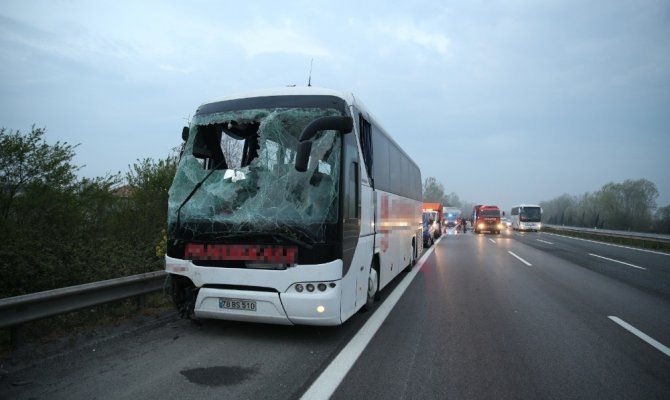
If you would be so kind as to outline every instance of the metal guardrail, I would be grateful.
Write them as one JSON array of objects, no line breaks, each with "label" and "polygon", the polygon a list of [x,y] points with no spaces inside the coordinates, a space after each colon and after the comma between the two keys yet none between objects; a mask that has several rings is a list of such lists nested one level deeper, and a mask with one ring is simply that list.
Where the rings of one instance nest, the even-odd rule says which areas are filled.
[{"label": "metal guardrail", "polygon": [[[162,289],[167,275],[163,270],[108,280],[13,297],[0,300],[0,328],[10,328],[14,329],[24,323],[65,313],[126,298],[148,294]],[[12,332],[13,337],[16,332]]]},{"label": "metal guardrail", "polygon": [[550,231],[561,232],[561,231],[585,236],[635,241],[641,243],[642,247],[657,248],[670,247],[670,235],[644,233],[638,232],[612,230],[608,230],[592,228],[583,228],[543,224],[543,230]]}]

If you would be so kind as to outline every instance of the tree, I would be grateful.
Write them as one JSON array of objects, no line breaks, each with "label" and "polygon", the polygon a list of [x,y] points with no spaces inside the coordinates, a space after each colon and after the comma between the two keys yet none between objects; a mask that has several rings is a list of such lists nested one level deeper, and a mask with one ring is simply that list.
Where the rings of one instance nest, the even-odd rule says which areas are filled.
[{"label": "tree", "polygon": [[656,208],[656,200],[658,193],[655,184],[645,179],[633,180],[628,179],[622,183],[609,183],[603,186],[599,193],[596,196],[597,208],[603,211],[603,227],[610,229],[616,229],[642,231],[648,231],[651,225],[653,217],[653,213]]},{"label": "tree", "polygon": [[130,195],[122,213],[122,232],[132,232],[132,237],[128,237],[128,245],[135,249],[137,256],[141,259],[146,270],[152,270],[162,266],[163,260],[156,257],[156,245],[162,241],[167,222],[168,192],[175,174],[177,162],[177,155],[171,155],[164,159],[156,161],[149,159],[140,160],[132,166],[126,176],[130,189]]},{"label": "tree", "polygon": [[156,162],[147,158],[132,166],[126,176],[128,183],[124,191],[118,190],[123,180],[120,174],[102,177],[77,179],[76,173],[79,168],[72,163],[76,147],[65,143],[47,144],[44,139],[45,130],[33,128],[30,133],[12,132],[2,128],[0,132],[0,240],[0,298],[7,297],[135,274],[162,268],[162,257],[157,257],[155,249],[166,223],[168,190],[175,172],[176,155]]},{"label": "tree", "polygon": [[543,221],[549,224],[564,225],[566,224],[566,211],[572,207],[573,207],[576,201],[573,197],[567,194],[564,194],[550,201],[543,201],[538,204],[542,207],[543,213]]},{"label": "tree", "polygon": [[546,223],[573,226],[592,227],[621,230],[648,231],[659,224],[659,219],[662,220],[663,215],[658,213],[654,216],[658,194],[655,184],[645,179],[633,180],[628,179],[622,183],[607,183],[599,191],[592,193],[586,193],[581,196],[572,196],[565,194],[551,201],[544,201],[540,203],[543,209],[543,219]]},{"label": "tree", "polygon": [[19,131],[8,131],[4,128],[0,128],[0,220],[2,224],[0,231],[0,273],[1,278],[0,296],[13,295],[65,286],[68,279],[61,279],[69,274],[68,264],[73,254],[77,254],[78,243],[69,240],[70,236],[79,229],[80,215],[76,192],[77,185],[76,172],[79,168],[72,163],[76,146],[58,142],[50,146],[44,139],[45,129],[37,129],[33,126],[30,133],[24,135]]},{"label": "tree", "polygon": [[442,184],[438,182],[436,178],[432,177],[428,177],[425,181],[423,191],[423,198],[425,202],[442,202],[444,197],[444,188]]},{"label": "tree", "polygon": [[443,206],[450,207],[456,207],[460,208],[462,207],[462,203],[459,197],[456,193],[452,192],[451,193],[443,196],[442,202]]},{"label": "tree", "polygon": [[45,128],[37,128],[33,126],[30,133],[24,135],[17,131],[8,131],[4,127],[0,129],[0,217],[7,219],[12,211],[15,199],[27,190],[28,186],[33,185],[48,187],[58,189],[71,189],[76,181],[76,173],[79,168],[71,164],[77,145],[57,142],[51,146],[44,141]]},{"label": "tree", "polygon": [[660,233],[666,233],[670,234],[670,205],[668,205],[658,209],[655,215],[654,224],[654,231]]}]

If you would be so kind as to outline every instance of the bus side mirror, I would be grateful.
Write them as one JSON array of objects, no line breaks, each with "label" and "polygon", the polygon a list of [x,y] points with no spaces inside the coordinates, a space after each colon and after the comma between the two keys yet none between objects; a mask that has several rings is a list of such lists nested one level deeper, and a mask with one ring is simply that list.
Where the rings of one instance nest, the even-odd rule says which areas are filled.
[{"label": "bus side mirror", "polygon": [[185,143],[188,139],[189,135],[189,127],[184,126],[182,130],[182,138]]},{"label": "bus side mirror", "polygon": [[352,117],[333,116],[322,117],[313,121],[304,128],[299,139],[299,143],[298,152],[296,156],[295,165],[295,170],[302,172],[306,171],[311,151],[312,143],[311,139],[320,131],[327,130],[338,130],[341,134],[346,134],[351,132],[353,128],[353,121]]}]

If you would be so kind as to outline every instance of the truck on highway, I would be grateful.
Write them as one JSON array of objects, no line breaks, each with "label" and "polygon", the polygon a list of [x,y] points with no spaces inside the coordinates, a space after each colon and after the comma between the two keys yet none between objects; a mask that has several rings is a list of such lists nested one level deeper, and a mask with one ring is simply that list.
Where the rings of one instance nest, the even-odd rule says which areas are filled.
[{"label": "truck on highway", "polygon": [[473,226],[476,234],[486,231],[497,234],[499,234],[502,229],[501,218],[501,213],[499,207],[495,205],[478,205],[473,208]]},{"label": "truck on highway", "polygon": [[441,236],[443,223],[443,212],[441,203],[435,202],[423,202],[423,212],[433,213],[434,217],[433,226],[434,229],[433,238],[435,240]]}]

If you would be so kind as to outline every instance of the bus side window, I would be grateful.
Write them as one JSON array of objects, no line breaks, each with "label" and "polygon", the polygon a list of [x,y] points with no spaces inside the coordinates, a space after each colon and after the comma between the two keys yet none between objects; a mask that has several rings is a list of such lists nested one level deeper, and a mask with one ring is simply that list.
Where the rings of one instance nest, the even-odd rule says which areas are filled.
[{"label": "bus side window", "polygon": [[360,128],[360,141],[361,149],[369,180],[371,185],[373,184],[373,178],[372,174],[373,168],[372,146],[371,125],[368,121],[363,118],[362,114],[359,114]]}]

